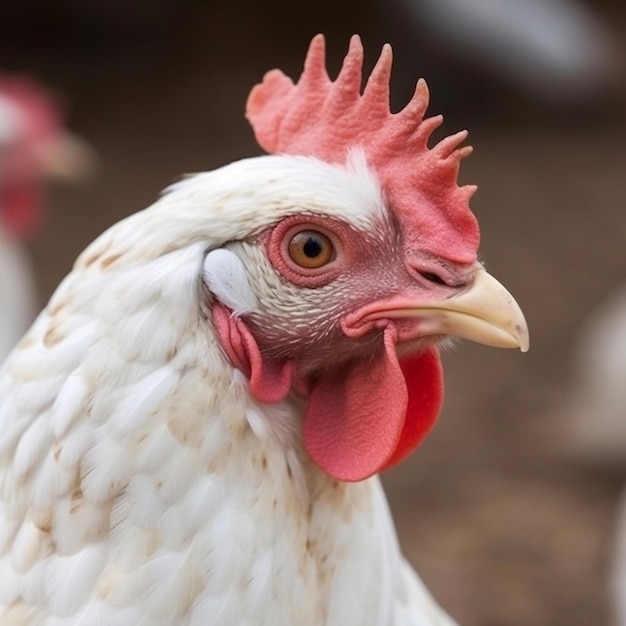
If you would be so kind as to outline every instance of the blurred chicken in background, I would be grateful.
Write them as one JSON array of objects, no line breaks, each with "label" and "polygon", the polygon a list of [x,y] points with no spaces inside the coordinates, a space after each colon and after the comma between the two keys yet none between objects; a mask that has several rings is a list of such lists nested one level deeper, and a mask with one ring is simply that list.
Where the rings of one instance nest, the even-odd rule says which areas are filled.
[{"label": "blurred chicken in background", "polygon": [[[589,4],[576,0],[391,0],[388,4],[390,23],[408,46],[417,46],[417,39],[424,40],[442,59],[469,75],[456,89],[461,100],[466,100],[467,86],[477,76],[491,87],[496,83],[540,107],[555,108],[562,112],[572,109],[580,109],[605,98],[615,85],[617,76],[615,38],[600,15]],[[482,89],[474,85],[468,92]]]},{"label": "blurred chicken in background", "polygon": [[36,308],[35,281],[22,242],[34,233],[41,224],[44,205],[43,193],[46,179],[52,177],[73,181],[82,179],[92,171],[94,160],[91,150],[79,139],[63,129],[59,107],[50,94],[39,86],[26,79],[0,76],[0,363],[32,321]]},{"label": "blurred chicken in background", "polygon": [[[579,343],[576,347],[574,384],[567,416],[573,416],[571,438],[572,446],[577,457],[593,467],[626,476],[626,285],[611,295],[594,314],[584,328]],[[623,491],[617,510],[614,544],[611,551],[612,569],[611,591],[617,626],[626,626],[626,490]]]}]

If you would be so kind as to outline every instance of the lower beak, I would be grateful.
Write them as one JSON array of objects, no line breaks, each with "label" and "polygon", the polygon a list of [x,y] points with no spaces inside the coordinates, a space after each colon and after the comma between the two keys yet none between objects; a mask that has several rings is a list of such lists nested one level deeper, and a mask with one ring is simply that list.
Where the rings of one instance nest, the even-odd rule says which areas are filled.
[{"label": "lower beak", "polygon": [[482,268],[477,270],[467,288],[448,298],[415,306],[409,306],[381,312],[381,317],[392,318],[410,318],[419,322],[418,330],[419,336],[445,335],[461,337],[490,346],[508,348],[519,348],[525,353],[529,347],[529,334],[524,316],[519,306],[510,293],[493,277]]}]

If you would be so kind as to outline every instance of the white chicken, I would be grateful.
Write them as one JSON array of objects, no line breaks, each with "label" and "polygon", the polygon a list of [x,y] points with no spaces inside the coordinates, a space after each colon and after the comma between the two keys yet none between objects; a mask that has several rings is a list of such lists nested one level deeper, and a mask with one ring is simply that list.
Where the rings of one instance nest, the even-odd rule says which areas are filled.
[{"label": "white chicken", "polygon": [[58,105],[47,91],[31,81],[19,77],[0,76],[0,364],[33,321],[36,311],[35,282],[29,260],[21,244],[41,223],[44,205],[43,190],[45,180],[52,175],[73,180],[82,178],[93,165],[93,157],[89,148],[80,140],[63,129]]},{"label": "white chicken", "polygon": [[535,100],[565,108],[587,104],[604,96],[610,91],[616,73],[613,35],[597,9],[589,3],[578,0],[389,0],[394,19],[403,32],[408,26],[417,27],[453,55],[482,67]]},{"label": "white chicken", "polygon": [[[622,286],[601,306],[587,322],[576,348],[576,375],[567,413],[568,419],[569,444],[579,458],[592,465],[626,475],[626,289]],[[615,534],[612,548],[611,596],[618,626],[626,626],[626,489],[621,497],[615,524]]]},{"label": "white chicken", "polygon": [[29,262],[19,244],[12,238],[7,236],[0,226],[0,363],[5,358],[31,323],[34,317],[36,297],[35,297],[33,280]]},{"label": "white chicken", "polygon": [[477,261],[478,229],[467,202],[474,188],[456,186],[459,161],[470,149],[458,147],[467,134],[459,133],[428,149],[425,143],[441,118],[423,119],[428,97],[423,81],[405,110],[392,115],[387,105],[391,50],[386,46],[361,96],[362,47],[356,36],[335,82],[326,75],[323,37],[313,39],[302,77],[296,85],[279,71],[270,72],[250,96],[247,112],[261,145],[273,154],[243,160],[179,182],[148,209],[119,222],[88,247],[6,363],[0,377],[0,618],[2,626],[165,626],[248,625],[283,626],[450,626],[455,623],[436,604],[401,554],[377,473],[404,458],[427,433],[439,412],[442,392],[438,343],[452,334],[495,346],[528,348],[525,318],[511,296]]}]

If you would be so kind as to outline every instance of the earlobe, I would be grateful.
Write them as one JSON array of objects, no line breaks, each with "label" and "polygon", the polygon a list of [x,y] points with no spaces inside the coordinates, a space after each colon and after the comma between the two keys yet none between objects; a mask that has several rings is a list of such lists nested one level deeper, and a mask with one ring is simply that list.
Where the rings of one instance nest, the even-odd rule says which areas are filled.
[{"label": "earlobe", "polygon": [[227,249],[219,248],[209,252],[205,258],[203,266],[203,281],[218,300],[227,306],[238,315],[248,313],[256,309],[258,304],[257,299],[249,284],[247,272],[241,259],[233,252]]}]

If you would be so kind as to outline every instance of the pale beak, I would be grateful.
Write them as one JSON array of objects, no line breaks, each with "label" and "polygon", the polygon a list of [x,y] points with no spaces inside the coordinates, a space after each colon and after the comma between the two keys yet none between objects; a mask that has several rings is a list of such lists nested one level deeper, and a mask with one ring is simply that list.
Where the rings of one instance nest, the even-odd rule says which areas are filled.
[{"label": "pale beak", "polygon": [[97,160],[94,150],[81,138],[65,130],[64,132],[48,140],[37,147],[36,158],[43,172],[50,177],[72,183],[80,183],[92,177],[96,169]]},{"label": "pale beak", "polygon": [[477,270],[470,285],[465,289],[447,299],[426,304],[406,311],[406,315],[398,315],[399,311],[394,311],[394,317],[408,317],[420,319],[420,334],[429,335],[446,335],[464,338],[490,346],[508,348],[518,348],[525,353],[529,347],[529,334],[525,318],[517,302],[501,283],[482,268]]}]

